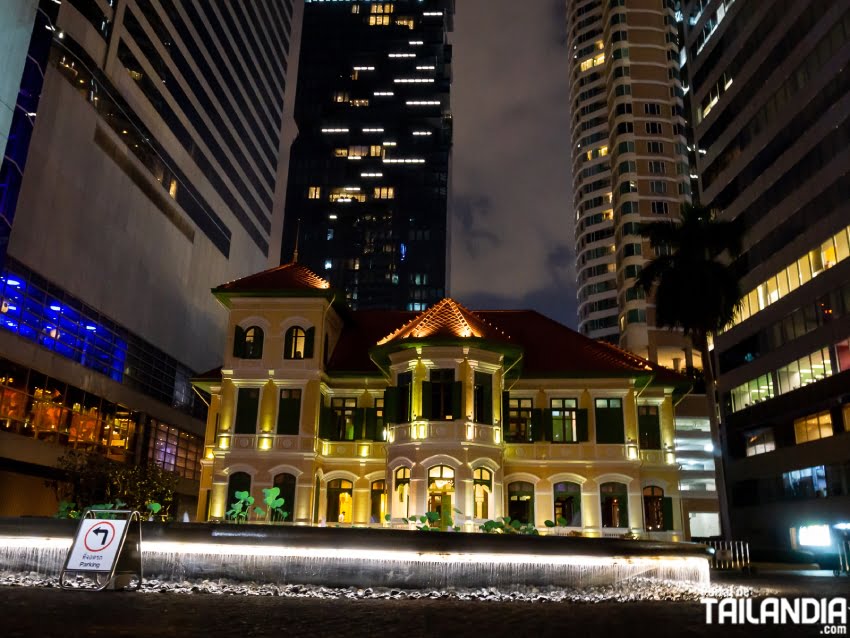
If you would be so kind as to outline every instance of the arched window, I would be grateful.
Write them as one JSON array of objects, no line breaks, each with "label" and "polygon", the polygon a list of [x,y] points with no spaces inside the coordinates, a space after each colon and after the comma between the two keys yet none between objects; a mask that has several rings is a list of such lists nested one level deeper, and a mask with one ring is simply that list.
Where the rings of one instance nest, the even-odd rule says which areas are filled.
[{"label": "arched window", "polygon": [[628,493],[626,484],[613,482],[603,483],[600,487],[600,495],[602,515],[602,527],[625,528],[629,526],[628,519]]},{"label": "arched window", "polygon": [[453,468],[444,465],[432,466],[428,471],[428,511],[440,514],[441,527],[447,527],[452,516],[452,500],[454,495],[455,479],[455,473]]},{"label": "arched window", "polygon": [[554,520],[559,525],[574,527],[579,527],[582,525],[581,518],[581,486],[573,482],[561,482],[554,485]]},{"label": "arched window", "polygon": [[250,475],[244,472],[236,472],[231,474],[228,480],[227,499],[225,505],[225,511],[230,510],[233,504],[237,502],[236,493],[246,491],[250,493],[252,480]]},{"label": "arched window", "polygon": [[647,531],[655,531],[667,529],[664,513],[664,493],[663,489],[657,486],[647,486],[643,490],[645,525]]},{"label": "arched window", "polygon": [[294,520],[295,505],[296,479],[294,475],[287,473],[282,473],[274,476],[273,483],[274,487],[280,488],[280,497],[284,499],[284,503],[281,509],[288,515],[284,518],[280,518],[278,514],[273,514],[273,520]]},{"label": "arched window", "polygon": [[508,484],[508,514],[511,519],[519,520],[523,524],[533,523],[534,519],[534,488],[533,484],[523,481],[518,481]]},{"label": "arched window", "polygon": [[236,326],[234,338],[234,347],[233,356],[238,358],[249,359],[258,359],[262,358],[264,334],[262,329],[257,326],[252,326],[246,329]]},{"label": "arched window", "polygon": [[381,523],[386,512],[386,481],[382,480],[373,481],[371,485],[370,522],[374,524]]},{"label": "arched window", "polygon": [[299,326],[293,326],[288,329],[285,334],[284,345],[284,359],[290,360],[305,359],[309,359],[313,357],[313,342],[315,331],[314,327],[307,330]]},{"label": "arched window", "polygon": [[473,471],[474,497],[474,518],[486,519],[489,518],[489,501],[492,490],[492,472],[485,468],[478,468]]},{"label": "arched window", "polygon": [[401,467],[396,470],[394,475],[395,485],[395,492],[397,500],[400,505],[400,514],[404,517],[408,517],[410,478],[410,469],[406,467]]},{"label": "arched window", "polygon": [[344,479],[337,479],[328,482],[327,489],[327,520],[328,524],[339,523],[352,523],[352,510],[353,486],[352,482]]}]

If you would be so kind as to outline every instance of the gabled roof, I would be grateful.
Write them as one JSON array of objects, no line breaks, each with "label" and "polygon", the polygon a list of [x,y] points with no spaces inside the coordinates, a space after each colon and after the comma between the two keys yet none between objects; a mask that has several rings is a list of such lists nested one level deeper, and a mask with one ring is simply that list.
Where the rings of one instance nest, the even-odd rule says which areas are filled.
[{"label": "gabled roof", "polygon": [[633,354],[606,343],[593,340],[534,310],[480,310],[475,314],[510,333],[517,345],[523,346],[522,376],[578,376],[583,374],[591,376],[643,376],[653,373],[649,362]]},{"label": "gabled roof", "polygon": [[479,338],[488,340],[509,341],[510,337],[502,330],[450,298],[445,298],[427,310],[423,312],[379,341],[377,345],[384,345],[408,339],[444,338]]},{"label": "gabled roof", "polygon": [[220,285],[212,290],[213,294],[221,300],[231,296],[290,296],[294,293],[312,296],[316,294],[325,295],[330,289],[330,283],[305,266],[296,262],[292,262],[270,269]]}]

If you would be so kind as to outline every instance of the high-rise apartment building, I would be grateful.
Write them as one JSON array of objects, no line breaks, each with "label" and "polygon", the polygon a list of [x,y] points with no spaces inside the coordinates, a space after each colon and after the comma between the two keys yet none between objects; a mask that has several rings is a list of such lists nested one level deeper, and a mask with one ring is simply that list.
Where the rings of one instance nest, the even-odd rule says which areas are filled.
[{"label": "high-rise apartment building", "polygon": [[850,0],[814,4],[803,0],[756,2],[727,0],[690,0],[683,7],[702,203],[718,208],[721,218],[744,220],[744,253],[738,263],[742,273],[743,306],[732,326],[714,340],[733,536],[764,545],[836,551],[836,542],[850,525],[850,298],[850,171]]},{"label": "high-rise apartment building", "polygon": [[18,74],[5,157],[0,172],[0,234],[8,245],[0,274],[0,489],[4,494],[2,513],[50,514],[53,498],[43,490],[44,477],[56,477],[55,460],[68,448],[97,450],[113,460],[158,464],[183,476],[183,493],[196,494],[205,407],[189,385],[189,377],[217,363],[227,317],[208,297],[211,286],[278,263],[287,170],[280,153],[294,134],[287,74],[295,60],[302,4],[288,0],[64,0],[33,0],[16,15],[31,15],[26,63]]},{"label": "high-rise apartment building", "polygon": [[[577,260],[579,330],[587,336],[611,342],[651,360],[677,370],[699,364],[698,354],[681,334],[656,327],[653,302],[633,285],[644,263],[655,256],[648,242],[639,235],[640,224],[678,219],[682,202],[690,201],[690,185],[675,1],[669,0],[567,0],[567,28],[571,65],[572,166]],[[677,412],[676,449],[682,472],[683,507],[692,536],[711,536],[719,533],[713,451],[704,397],[689,397]]]},{"label": "high-rise apartment building", "polygon": [[282,255],[283,262],[296,259],[328,279],[334,287],[345,290],[347,303],[354,308],[387,308],[422,310],[444,297],[447,278],[447,202],[452,125],[449,100],[451,77],[451,49],[446,38],[453,25],[454,0],[422,0],[321,2],[306,0],[295,113],[299,134],[292,147]]}]

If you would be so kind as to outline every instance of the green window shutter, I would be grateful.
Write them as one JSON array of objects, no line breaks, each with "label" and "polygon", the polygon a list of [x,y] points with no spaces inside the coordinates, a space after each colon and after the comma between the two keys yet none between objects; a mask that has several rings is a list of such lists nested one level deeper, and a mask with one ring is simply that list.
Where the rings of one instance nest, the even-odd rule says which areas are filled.
[{"label": "green window shutter", "polygon": [[293,337],[294,329],[290,328],[285,332],[284,345],[284,359],[291,359],[291,356],[293,344]]},{"label": "green window shutter", "polygon": [[250,358],[255,359],[262,359],[264,336],[263,330],[255,326],[254,329],[254,341],[251,349]]},{"label": "green window shutter", "polygon": [[461,381],[456,381],[452,383],[451,392],[451,407],[452,411],[451,413],[454,420],[462,418],[462,401],[463,385]]},{"label": "green window shutter", "polygon": [[[427,419],[431,419],[433,410],[432,401],[432,383],[428,381],[422,381],[422,411],[421,418]],[[407,415],[406,420],[409,420],[410,415]]]},{"label": "green window shutter", "polygon": [[235,426],[234,430],[236,434],[256,434],[260,389],[258,388],[239,388],[237,402],[237,406],[235,418]]},{"label": "green window shutter", "polygon": [[509,416],[510,405],[509,403],[510,397],[510,393],[507,391],[502,391],[502,410],[500,423],[504,431],[507,427]]},{"label": "green window shutter", "polygon": [[394,387],[387,387],[384,392],[384,417],[386,422],[394,424],[402,422],[399,417],[399,394],[400,388]]},{"label": "green window shutter", "polygon": [[660,425],[658,417],[649,415],[645,416],[639,416],[639,437],[640,447],[644,449],[661,449]]},{"label": "green window shutter", "polygon": [[552,409],[543,409],[542,412],[542,417],[543,437],[545,441],[553,441],[553,428]]},{"label": "green window shutter", "polygon": [[579,442],[584,442],[589,441],[588,409],[578,409],[576,412],[576,422],[577,438]]},{"label": "green window shutter", "polygon": [[296,398],[280,398],[279,403],[277,427],[277,434],[294,435],[298,435],[300,428],[300,399]]},{"label": "green window shutter", "polygon": [[543,410],[536,408],[531,410],[531,427],[530,440],[535,441],[540,441],[544,440]]},{"label": "green window shutter", "polygon": [[363,429],[365,418],[364,412],[365,408],[356,408],[353,413],[354,435],[354,440],[358,440],[364,438],[364,433]]},{"label": "green window shutter", "polygon": [[309,359],[313,358],[314,354],[315,329],[316,328],[312,327],[306,330],[305,346],[304,351],[304,358]]},{"label": "green window shutter", "polygon": [[663,526],[663,530],[669,531],[674,529],[672,497],[663,497],[662,500]]},{"label": "green window shutter", "polygon": [[623,492],[620,496],[620,516],[619,521],[620,527],[629,527],[628,497],[627,492]]},{"label": "green window shutter", "polygon": [[364,411],[365,426],[364,435],[364,439],[373,441],[377,441],[380,437],[377,426],[377,412],[376,408],[365,408]]},{"label": "green window shutter", "polygon": [[625,440],[622,408],[596,408],[596,439],[597,443],[606,444],[623,444]]},{"label": "green window shutter", "polygon": [[235,327],[234,337],[233,356],[239,358],[243,358],[244,354],[245,342],[245,331],[239,326]]},{"label": "green window shutter", "polygon": [[334,432],[334,428],[333,413],[331,407],[322,405],[320,411],[319,436],[326,439],[335,439],[337,435]]}]

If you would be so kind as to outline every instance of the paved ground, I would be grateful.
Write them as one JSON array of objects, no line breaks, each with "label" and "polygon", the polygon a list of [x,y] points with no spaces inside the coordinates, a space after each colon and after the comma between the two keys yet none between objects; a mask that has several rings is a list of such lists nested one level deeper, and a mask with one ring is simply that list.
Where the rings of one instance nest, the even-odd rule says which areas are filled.
[{"label": "paved ground", "polygon": [[[727,638],[762,636],[819,636],[820,626],[779,627],[706,625],[704,607],[698,603],[653,602],[582,604],[552,603],[499,603],[428,600],[391,601],[383,600],[307,600],[287,598],[165,594],[69,592],[54,589],[2,587],[0,591],[1,636],[5,638],[149,636],[190,638],[290,636],[331,637],[450,637],[493,638],[506,635],[512,638],[637,636],[643,638],[723,636]],[[783,596],[850,597],[850,577],[763,574],[755,577],[731,576],[719,580],[773,589]]]}]

